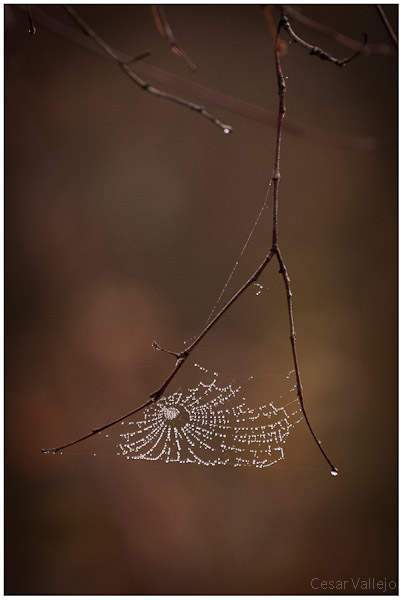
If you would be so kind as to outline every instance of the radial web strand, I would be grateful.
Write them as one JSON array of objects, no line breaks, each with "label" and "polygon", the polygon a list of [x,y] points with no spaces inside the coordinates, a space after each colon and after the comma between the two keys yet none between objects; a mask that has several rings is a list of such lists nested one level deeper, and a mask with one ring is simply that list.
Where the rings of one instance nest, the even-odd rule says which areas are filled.
[{"label": "radial web strand", "polygon": [[[281,406],[276,406],[271,402],[265,403],[256,408],[248,407],[246,398],[241,395],[241,386],[235,387],[231,384],[221,388],[217,383],[218,374],[214,372],[214,378],[210,383],[199,382],[197,386],[184,392],[178,391],[147,407],[139,420],[121,423],[125,427],[130,426],[130,431],[120,434],[121,441],[118,445],[118,454],[129,459],[187,463],[209,466],[224,465],[237,467],[241,466],[268,467],[284,459],[284,445],[293,427],[303,419],[298,399],[294,399]],[[207,375],[208,371],[198,365],[194,365]]]}]

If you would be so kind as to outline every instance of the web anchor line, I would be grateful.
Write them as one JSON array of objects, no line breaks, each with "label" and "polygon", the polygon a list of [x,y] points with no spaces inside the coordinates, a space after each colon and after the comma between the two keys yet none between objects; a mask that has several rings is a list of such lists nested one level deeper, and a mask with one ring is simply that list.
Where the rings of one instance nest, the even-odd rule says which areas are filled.
[{"label": "web anchor line", "polygon": [[215,313],[219,304],[227,289],[232,279],[247,248],[261,218],[265,209],[268,208],[268,199],[270,191],[272,184],[272,180],[270,180],[267,189],[265,197],[263,204],[251,229],[245,242],[238,259],[235,263],[230,273],[228,278],[223,287],[221,292],[218,297],[211,311],[209,316],[206,321],[206,325],[208,324]]}]

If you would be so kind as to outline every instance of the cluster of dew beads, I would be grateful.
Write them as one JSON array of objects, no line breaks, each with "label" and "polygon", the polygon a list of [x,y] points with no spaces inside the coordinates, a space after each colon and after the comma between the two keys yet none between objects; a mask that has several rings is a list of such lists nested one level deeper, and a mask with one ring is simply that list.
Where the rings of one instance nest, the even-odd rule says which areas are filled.
[{"label": "cluster of dew beads", "polygon": [[263,285],[260,284],[256,282],[255,281],[254,286],[258,288],[258,291],[256,291],[256,296],[258,296],[262,293],[263,289]]},{"label": "cluster of dew beads", "polygon": [[[241,386],[234,388],[232,384],[222,387],[217,384],[218,373],[213,373],[213,379],[208,383],[200,381],[197,386],[184,392],[178,391],[145,408],[139,420],[130,422],[132,430],[121,434],[122,441],[118,445],[118,454],[128,459],[189,463],[208,466],[224,465],[233,466],[254,466],[260,468],[269,467],[284,458],[284,445],[292,428],[303,419],[297,398],[280,407],[276,407],[272,402],[262,405],[257,408],[249,408],[245,397],[240,396]],[[194,366],[203,372],[203,377],[211,379],[207,369],[196,364]]]}]

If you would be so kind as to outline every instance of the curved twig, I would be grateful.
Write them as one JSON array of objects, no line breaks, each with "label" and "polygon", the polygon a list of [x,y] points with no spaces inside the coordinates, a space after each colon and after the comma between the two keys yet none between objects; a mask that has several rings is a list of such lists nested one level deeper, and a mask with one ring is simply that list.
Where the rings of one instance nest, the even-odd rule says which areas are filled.
[{"label": "curved twig", "polygon": [[[300,45],[307,50],[310,54],[318,57],[322,60],[329,61],[337,66],[343,67],[349,62],[357,57],[362,51],[362,49],[358,50],[352,56],[348,58],[340,59],[334,57],[317,46],[314,46],[306,42],[295,33],[292,28],[286,15],[284,8],[282,8],[282,26],[294,42]],[[365,35],[364,48],[366,43],[366,33]]]}]

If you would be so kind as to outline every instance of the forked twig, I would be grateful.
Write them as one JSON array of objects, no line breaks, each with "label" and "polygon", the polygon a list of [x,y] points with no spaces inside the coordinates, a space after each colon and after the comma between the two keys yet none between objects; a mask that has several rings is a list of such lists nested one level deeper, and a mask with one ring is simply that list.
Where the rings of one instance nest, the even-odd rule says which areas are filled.
[{"label": "forked twig", "polygon": [[337,66],[342,67],[360,55],[367,42],[367,34],[364,34],[364,39],[363,46],[358,50],[349,58],[339,59],[334,57],[317,46],[314,46],[306,42],[293,31],[290,24],[284,8],[281,9],[283,27],[294,42],[300,45],[307,50],[310,54],[318,57],[322,60],[329,61]]},{"label": "forked twig", "polygon": [[[205,328],[199,335],[186,349],[179,353],[164,351],[173,355],[177,358],[174,368],[162,384],[157,390],[150,394],[149,400],[123,416],[101,427],[93,429],[91,432],[69,443],[60,446],[41,450],[45,453],[53,452],[55,453],[74,445],[116,424],[140,411],[154,402],[159,400],[172,380],[184,364],[186,360],[212,327],[220,320],[232,305],[259,277],[267,265],[273,257],[275,253],[271,248],[268,254],[255,272],[227,303],[216,316]],[[155,341],[152,346],[158,350],[164,350]]]},{"label": "forked twig", "polygon": [[[260,8],[263,12],[268,28],[273,40],[277,40],[277,27],[274,21],[271,9],[272,9],[272,5],[261,5]],[[286,55],[288,51],[288,45],[282,40],[278,38],[278,47],[279,55],[282,56]]]},{"label": "forked twig", "polygon": [[279,271],[283,278],[285,286],[287,299],[289,323],[290,327],[290,337],[297,387],[297,393],[303,415],[310,432],[313,438],[331,469],[332,475],[338,475],[338,470],[333,464],[324,450],[320,441],[316,435],[312,427],[305,408],[303,396],[303,391],[297,354],[296,341],[296,335],[294,323],[291,285],[290,278],[281,253],[278,241],[278,214],[280,171],[280,156],[282,124],[286,111],[285,102],[286,87],[281,67],[278,46],[279,35],[282,27],[286,30],[288,20],[286,17],[282,17],[279,22],[275,47],[275,61],[279,99],[279,109],[274,169],[272,177],[273,185],[273,220],[272,247],[271,251],[275,254],[279,265]]},{"label": "forked twig", "polygon": [[391,39],[397,48],[398,46],[398,41],[396,36],[384,11],[381,6],[382,5],[376,4],[375,6],[386,29]]},{"label": "forked twig", "polygon": [[360,50],[363,55],[377,54],[385,56],[393,56],[393,49],[387,44],[379,43],[369,43],[362,50],[362,45],[361,43],[346,36],[310,18],[296,10],[292,7],[288,5],[283,6],[287,16],[318,33],[326,36],[332,39],[336,42],[346,47],[356,51]]},{"label": "forked twig", "polygon": [[111,58],[115,61],[132,81],[143,90],[157,97],[174,102],[197,112],[210,121],[222,129],[224,133],[229,133],[233,130],[231,126],[223,123],[211,114],[202,106],[191,102],[182,98],[158,89],[152,86],[146,81],[141,78],[129,65],[139,59],[135,59],[129,62],[122,62],[118,53],[107,44],[89,27],[75,10],[69,5],[64,5],[65,9],[70,16],[83,31],[87,35]]},{"label": "forked twig", "polygon": [[285,101],[286,86],[281,67],[278,42],[281,29],[287,27],[288,19],[284,17],[279,20],[274,50],[275,65],[279,98],[274,166],[272,177],[273,187],[273,203],[272,236],[271,246],[269,251],[262,262],[254,273],[234,295],[214,318],[206,326],[196,339],[182,352],[178,353],[165,350],[154,341],[153,347],[166,352],[176,357],[175,365],[171,372],[160,387],[151,394],[147,402],[119,418],[101,427],[94,429],[89,433],[69,443],[56,447],[42,450],[42,452],[58,452],[65,448],[72,446],[118,423],[160,399],[168,386],[197,346],[212,328],[247,289],[256,282],[273,257],[276,257],[286,290],[291,344],[297,387],[297,393],[302,412],[310,432],[314,440],[331,469],[332,475],[337,475],[338,471],[324,450],[311,425],[304,406],[303,391],[297,353],[290,278],[281,253],[278,240],[278,223],[280,168],[280,157],[283,120],[286,112]]},{"label": "forked twig", "polygon": [[191,71],[197,70],[197,67],[185,52],[179,45],[170,27],[166,17],[163,9],[161,5],[152,5],[152,13],[158,30],[163,38],[167,41],[171,48],[173,52],[182,58],[185,62]]}]

